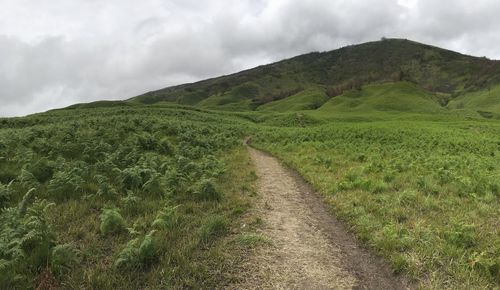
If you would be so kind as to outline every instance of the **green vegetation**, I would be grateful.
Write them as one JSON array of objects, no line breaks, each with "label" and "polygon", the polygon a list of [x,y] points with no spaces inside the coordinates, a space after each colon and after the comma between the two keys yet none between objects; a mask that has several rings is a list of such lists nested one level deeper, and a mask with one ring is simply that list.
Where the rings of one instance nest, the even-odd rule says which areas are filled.
[{"label": "green vegetation", "polygon": [[260,234],[252,233],[246,233],[241,235],[240,235],[237,240],[241,245],[248,246],[255,246],[259,244],[266,243],[270,243],[270,240],[266,238]]},{"label": "green vegetation", "polygon": [[322,106],[319,111],[327,113],[334,112],[355,112],[378,111],[392,111],[415,112],[438,112],[444,109],[438,104],[438,97],[410,83],[404,82],[392,83],[378,84],[366,86],[359,90],[352,90],[331,99]]},{"label": "green vegetation", "polygon": [[321,90],[317,89],[310,89],[298,93],[289,97],[275,101],[270,102],[258,107],[257,110],[283,112],[296,111],[316,109],[322,106],[328,99],[327,95]]},{"label": "green vegetation", "polygon": [[[278,100],[285,99],[302,91],[308,95],[310,90],[318,91],[319,95],[326,94],[330,99],[352,89],[359,89],[362,85],[404,81],[412,83],[421,88],[414,91],[417,105],[424,105],[431,95],[438,96],[439,105],[445,106],[449,100],[468,93],[487,90],[500,82],[500,62],[487,59],[469,56],[404,39],[384,39],[384,40],[349,46],[326,52],[313,52],[271,64],[261,66],[234,74],[192,83],[167,88],[147,93],[128,100],[126,104],[151,104],[165,101],[202,107],[230,110],[254,110],[260,108],[280,111],[306,109],[314,109],[326,100],[319,96],[297,96],[290,100],[274,104]],[[434,105],[426,110],[434,110]],[[261,107],[269,102],[269,106]],[[422,88],[429,93],[422,92]],[[421,106],[414,110],[421,110]]]},{"label": "green vegetation", "polygon": [[256,175],[242,142],[244,136],[252,136],[252,145],[270,152],[300,172],[318,191],[335,212],[363,242],[386,258],[395,272],[404,274],[423,288],[496,288],[500,283],[500,234],[499,230],[500,166],[500,62],[468,56],[405,40],[384,40],[322,53],[312,53],[231,75],[151,92],[127,101],[101,101],[19,118],[0,119],[0,286],[9,289],[37,288],[55,284],[65,288],[111,289],[168,288],[216,288],[239,279],[237,270],[254,248],[272,243],[257,231],[261,221],[252,210]]},{"label": "green vegetation", "polygon": [[474,110],[479,113],[484,117],[489,118],[496,116],[497,120],[500,113],[500,85],[476,92],[469,93],[458,97],[450,102],[449,107],[455,109]]},{"label": "green vegetation", "polygon": [[264,127],[256,132],[252,140],[254,145],[279,157],[302,174],[325,198],[335,211],[336,215],[347,222],[360,239],[384,256],[392,264],[394,271],[406,274],[416,279],[423,288],[492,288],[500,282],[500,234],[498,226],[499,219],[500,177],[500,122],[470,121],[466,122],[394,121],[387,120],[367,122],[336,122],[302,128],[292,127]]},{"label": "green vegetation", "polygon": [[127,107],[60,110],[24,118],[2,119],[0,125],[0,288],[17,289],[36,288],[55,283],[64,288],[121,289],[150,287],[155,288],[214,288],[233,279],[229,271],[224,270],[240,259],[240,246],[232,241],[238,236],[239,225],[252,199],[247,191],[252,188],[251,166],[241,143],[243,128],[234,119],[207,112],[188,111],[177,107]]},{"label": "green vegetation", "polygon": [[[2,285],[21,288],[40,283],[40,277],[51,277],[63,286],[74,285],[93,288],[158,286],[181,287],[217,286],[239,277],[228,269],[240,262],[249,249],[272,242],[254,231],[257,226],[246,213],[252,206],[252,183],[256,180],[241,143],[244,136],[251,134],[254,146],[273,153],[299,171],[318,191],[361,240],[385,257],[397,273],[404,273],[425,288],[464,288],[493,287],[499,283],[499,245],[498,214],[500,191],[500,123],[477,114],[464,116],[436,106],[436,98],[407,83],[367,86],[335,98],[362,98],[364,104],[353,111],[343,111],[328,102],[318,110],[284,113],[247,113],[211,112],[187,107],[166,105],[60,110],[26,117],[2,120],[0,134],[0,185],[1,219],[0,252]],[[385,103],[395,105],[388,100],[409,101],[400,105],[399,110],[424,102],[432,103],[440,114],[416,113],[421,110],[395,111],[379,111],[374,108]],[[240,232],[238,224],[253,225]],[[277,108],[286,107],[286,103],[279,102]],[[407,99],[398,98],[404,93],[408,95]]]}]

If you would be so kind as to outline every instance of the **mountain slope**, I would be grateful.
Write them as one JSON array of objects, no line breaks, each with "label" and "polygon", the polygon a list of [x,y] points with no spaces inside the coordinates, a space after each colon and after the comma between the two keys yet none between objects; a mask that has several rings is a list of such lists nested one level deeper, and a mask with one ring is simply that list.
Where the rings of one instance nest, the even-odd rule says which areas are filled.
[{"label": "mountain slope", "polygon": [[133,103],[151,104],[164,101],[210,108],[238,110],[253,110],[265,104],[287,98],[308,89],[319,88],[330,97],[339,95],[353,88],[358,88],[364,85],[392,81],[405,81],[410,82],[432,93],[439,93],[441,105],[446,105],[449,100],[466,93],[485,89],[500,82],[500,62],[487,59],[464,55],[451,51],[403,39],[389,39],[350,46],[327,52],[315,52],[233,74],[189,84],[184,84],[146,93],[127,101]]},{"label": "mountain slope", "polygon": [[359,90],[352,90],[331,99],[322,106],[319,110],[325,112],[358,112],[375,110],[376,111],[393,111],[416,112],[438,112],[443,109],[440,105],[438,96],[434,94],[430,93],[415,85],[407,82],[399,82],[395,83],[389,83],[368,85]]},{"label": "mountain slope", "polygon": [[271,111],[280,112],[295,111],[317,109],[326,102],[329,98],[323,90],[316,88],[302,91],[289,97],[270,102],[262,105],[257,108],[258,111]]},{"label": "mountain slope", "polygon": [[473,92],[462,95],[451,101],[448,107],[455,109],[462,109],[477,110],[483,112],[490,112],[500,114],[500,85],[497,85],[490,88],[484,89],[480,91]]}]

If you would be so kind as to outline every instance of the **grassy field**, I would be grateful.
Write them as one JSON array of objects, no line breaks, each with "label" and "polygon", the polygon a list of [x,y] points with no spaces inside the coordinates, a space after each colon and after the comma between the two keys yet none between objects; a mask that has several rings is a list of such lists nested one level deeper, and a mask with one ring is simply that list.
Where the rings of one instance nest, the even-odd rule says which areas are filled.
[{"label": "grassy field", "polygon": [[241,94],[250,96],[259,86],[247,85],[236,88],[230,94],[203,100],[206,107],[221,106],[231,110],[211,111],[201,108],[164,102],[153,105],[115,102],[100,102],[18,118],[0,119],[0,285],[6,289],[23,289],[58,285],[64,288],[217,288],[241,279],[243,262],[258,236],[259,217],[252,214],[255,174],[242,143],[244,136],[252,136],[254,146],[270,152],[297,170],[315,187],[332,209],[366,245],[386,258],[395,272],[406,275],[421,288],[448,289],[496,288],[500,282],[500,203],[500,121],[478,109],[495,111],[484,91],[454,99],[447,107],[440,103],[443,96],[423,90],[408,82],[372,84],[329,98],[320,90],[311,89],[297,92],[260,106],[258,111],[242,112],[239,106],[255,106],[248,98],[238,102],[224,102]]},{"label": "grassy field", "polygon": [[238,278],[234,265],[243,259],[245,249],[238,240],[252,229],[248,226],[245,233],[240,233],[240,223],[251,225],[247,211],[252,204],[254,172],[241,142],[243,131],[234,121],[214,114],[176,108],[112,108],[56,111],[24,118],[7,119],[0,121],[0,289],[24,289],[55,286],[74,289],[203,288],[216,288]]},{"label": "grassy field", "polygon": [[423,121],[421,116],[415,120],[357,122],[333,121],[298,128],[268,126],[257,129],[253,141],[254,146],[272,153],[297,170],[322,194],[337,216],[344,220],[359,238],[390,261],[395,272],[408,274],[421,288],[435,288],[468,289],[497,287],[500,280],[500,238],[499,225],[500,169],[500,122],[474,121],[449,122],[443,121]]}]

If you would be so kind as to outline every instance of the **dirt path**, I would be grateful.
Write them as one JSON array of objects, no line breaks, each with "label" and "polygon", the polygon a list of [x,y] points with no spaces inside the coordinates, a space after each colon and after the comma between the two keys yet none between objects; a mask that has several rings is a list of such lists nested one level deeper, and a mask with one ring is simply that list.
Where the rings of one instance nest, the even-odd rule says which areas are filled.
[{"label": "dirt path", "polygon": [[245,273],[245,281],[240,285],[229,287],[240,289],[402,289],[406,288],[390,271],[384,262],[358,246],[357,242],[329,212],[327,207],[298,174],[282,166],[277,159],[253,148],[247,148],[255,165],[258,178],[258,191],[262,199],[256,210],[263,220],[262,235],[270,239],[272,244],[259,250],[249,263],[249,273]]}]

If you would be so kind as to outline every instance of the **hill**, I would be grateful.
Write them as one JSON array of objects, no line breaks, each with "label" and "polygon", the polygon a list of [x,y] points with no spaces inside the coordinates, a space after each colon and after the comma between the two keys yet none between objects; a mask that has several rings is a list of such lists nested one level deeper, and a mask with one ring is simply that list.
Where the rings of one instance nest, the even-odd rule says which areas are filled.
[{"label": "hill", "polygon": [[358,112],[375,110],[380,111],[427,112],[433,113],[443,110],[439,103],[440,99],[438,95],[429,92],[411,83],[405,82],[394,83],[374,84],[365,86],[362,90],[352,90],[331,99],[318,109],[321,111],[348,112]]},{"label": "hill", "polygon": [[283,99],[281,99],[267,103],[258,107],[257,110],[264,111],[275,111],[279,112],[294,111],[317,109],[329,99],[325,92],[317,88],[302,91],[298,93]]},{"label": "hill", "polygon": [[[416,106],[427,105],[431,106],[423,111],[435,111],[435,102],[444,107],[451,100],[458,98],[473,99],[477,96],[488,104],[490,96],[484,92],[496,92],[489,89],[500,83],[500,62],[483,58],[469,56],[432,46],[403,39],[382,39],[384,40],[349,46],[326,52],[314,52],[229,75],[210,79],[194,83],[180,85],[149,92],[127,100],[127,103],[152,104],[164,101],[212,109],[241,110],[271,110],[284,111],[288,110],[316,109],[329,99],[342,94],[344,97],[332,102],[336,104],[345,97],[352,99],[357,93],[344,93],[369,85],[390,82],[402,82],[411,83],[420,96],[427,94],[426,101],[418,100]],[[408,92],[408,84],[403,84],[390,89],[391,93],[395,93],[398,88],[407,87],[401,93]],[[393,108],[414,111],[422,111],[421,107],[408,109],[405,104]],[[467,101],[467,109],[477,110],[474,101]],[[375,92],[371,86],[369,92],[361,94],[365,97]],[[360,107],[379,109],[371,104],[367,104]],[[399,102],[408,96],[402,96],[393,100]],[[316,92],[310,97],[311,92]]]},{"label": "hill", "polygon": [[481,115],[488,117],[492,117],[494,114],[499,115],[500,113],[500,84],[495,86],[479,91],[467,93],[460,96],[450,102],[449,107],[455,109],[477,110]]}]

